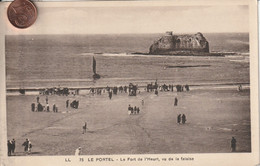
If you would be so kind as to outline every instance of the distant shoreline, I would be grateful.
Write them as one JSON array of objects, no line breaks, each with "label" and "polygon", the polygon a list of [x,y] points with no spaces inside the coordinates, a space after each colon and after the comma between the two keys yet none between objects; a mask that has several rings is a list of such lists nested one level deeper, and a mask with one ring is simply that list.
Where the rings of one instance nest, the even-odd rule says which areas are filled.
[{"label": "distant shoreline", "polygon": [[[238,85],[242,85],[250,88],[250,83],[248,82],[237,82],[235,83],[214,83],[196,84],[187,84],[192,88],[196,88],[201,87],[206,88],[204,87],[213,88],[230,87],[236,88]],[[45,90],[47,88],[39,87],[32,87],[30,88],[8,88],[6,89],[6,93],[14,93],[19,92],[21,89],[26,91],[27,92],[37,92]],[[104,89],[107,87],[105,86],[99,86],[95,87],[91,86],[87,86],[89,87],[65,87],[68,88],[70,90],[90,90],[92,88],[100,88]],[[138,88],[144,88],[147,86],[143,85],[139,85]],[[115,85],[111,86],[114,87],[114,86]],[[176,87],[176,85],[173,86]],[[121,85],[116,85],[119,86]],[[121,86],[123,86],[122,84]],[[5,94],[7,95],[9,94]]]}]

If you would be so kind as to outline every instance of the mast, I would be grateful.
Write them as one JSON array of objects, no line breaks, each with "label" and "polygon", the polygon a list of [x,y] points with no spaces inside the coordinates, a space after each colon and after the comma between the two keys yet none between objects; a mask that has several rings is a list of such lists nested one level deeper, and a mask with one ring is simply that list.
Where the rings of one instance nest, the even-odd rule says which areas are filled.
[{"label": "mast", "polygon": [[96,74],[96,61],[93,55],[93,73]]}]

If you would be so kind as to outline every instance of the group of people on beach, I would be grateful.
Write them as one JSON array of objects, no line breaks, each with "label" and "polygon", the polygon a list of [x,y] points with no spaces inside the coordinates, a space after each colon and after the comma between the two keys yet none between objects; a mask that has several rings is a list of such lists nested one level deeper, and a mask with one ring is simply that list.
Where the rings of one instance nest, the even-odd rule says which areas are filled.
[{"label": "group of people on beach", "polygon": [[29,155],[31,153],[32,145],[32,144],[28,138],[27,138],[23,144],[21,145],[24,146],[24,152],[28,153]]},{"label": "group of people on beach", "polygon": [[133,108],[129,103],[128,110],[128,114],[130,115],[139,114],[140,112],[140,111],[139,107],[134,106]]},{"label": "group of people on beach", "polygon": [[[13,140],[8,140],[7,143],[8,152],[8,156],[15,155],[16,142],[15,139],[11,139]],[[29,154],[31,153],[32,145],[31,141],[27,138],[23,144],[21,145],[24,146],[24,152],[28,154]]]},{"label": "group of people on beach", "polygon": [[62,87],[58,86],[60,87],[46,88],[45,89],[40,91],[39,94],[44,95],[66,95],[66,96],[70,94],[71,93],[77,94],[78,90],[75,90],[74,92],[70,92],[72,91],[68,89],[70,88],[65,87]]},{"label": "group of people on beach", "polygon": [[[34,112],[50,112],[50,107],[48,101],[48,96],[46,96],[46,104],[45,106],[40,103],[40,98],[38,95],[36,98],[36,104],[34,103],[31,104],[31,111]],[[56,113],[58,112],[58,108],[55,103],[54,105],[53,103],[52,111]]]},{"label": "group of people on beach", "polygon": [[[48,96],[46,96],[46,105],[41,104],[40,102],[40,98],[38,95],[36,98],[36,102],[38,103],[32,103],[31,106],[31,111],[34,112],[50,112],[50,108],[48,100]],[[69,106],[74,109],[78,109],[79,107],[79,100],[73,100],[70,104],[69,100],[66,100],[66,104],[65,102],[66,108],[69,108]],[[52,106],[52,110],[54,113],[58,113],[58,106],[54,103]]]},{"label": "group of people on beach", "polygon": [[[50,107],[48,103],[47,102],[46,106],[44,106],[40,103],[39,102],[36,106],[35,103],[32,103],[31,106],[31,111],[34,112],[50,112]],[[52,110],[54,113],[58,113],[58,106],[55,105],[57,104],[53,104],[52,109]]]},{"label": "group of people on beach", "polygon": [[157,83],[157,79],[154,84],[152,82],[148,84],[147,83],[146,90],[147,92],[151,92],[155,91],[155,95],[157,93],[158,96],[158,91],[172,91],[172,92],[174,91],[174,87],[175,87],[177,92],[183,92],[185,88],[186,91],[190,91],[189,85],[185,84],[187,85],[179,85],[179,84],[174,86],[173,84],[165,85],[167,84],[160,85]]},{"label": "group of people on beach", "polygon": [[66,106],[67,110],[70,104],[71,109],[72,108],[77,109],[79,108],[79,100],[74,100],[69,104],[69,100],[66,100]]},{"label": "group of people on beach", "polygon": [[183,123],[181,124],[185,124],[187,120],[186,117],[186,115],[184,114],[181,115],[180,113],[177,117],[177,123],[179,124]]},{"label": "group of people on beach", "polygon": [[[32,103],[31,106],[31,111],[34,112],[50,112],[50,108],[49,104],[46,104],[46,106],[44,106],[40,103],[38,103],[36,107],[35,103]],[[53,103],[52,110],[55,114],[56,113],[58,112],[58,107],[54,104]]]}]

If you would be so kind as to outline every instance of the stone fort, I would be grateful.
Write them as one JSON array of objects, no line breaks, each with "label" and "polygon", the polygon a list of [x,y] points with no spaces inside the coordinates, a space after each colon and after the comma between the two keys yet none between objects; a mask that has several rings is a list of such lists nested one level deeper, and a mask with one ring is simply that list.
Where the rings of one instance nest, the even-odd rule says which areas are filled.
[{"label": "stone fort", "polygon": [[209,53],[209,44],[205,37],[204,37],[202,33],[199,32],[195,34],[191,35],[187,34],[183,35],[173,35],[172,31],[167,31],[166,34],[156,41],[151,45],[149,50],[149,54],[166,54],[173,55],[177,54],[179,55],[186,54],[184,55],[191,53],[191,54],[196,53]]}]

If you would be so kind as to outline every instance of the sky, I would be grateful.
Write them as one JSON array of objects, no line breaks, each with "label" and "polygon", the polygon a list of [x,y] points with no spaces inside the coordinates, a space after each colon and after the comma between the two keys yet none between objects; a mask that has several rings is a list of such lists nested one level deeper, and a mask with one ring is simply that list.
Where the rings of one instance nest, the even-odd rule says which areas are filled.
[{"label": "sky", "polygon": [[25,30],[17,30],[14,28],[7,29],[7,33],[39,34],[110,34],[133,33],[163,33],[166,31],[172,31],[175,33],[189,33],[200,32],[205,33],[220,32],[218,33],[227,32],[249,32],[249,9],[247,5],[216,5],[214,6],[138,6],[100,7],[50,7],[42,7],[38,8],[38,18],[34,25]]}]

